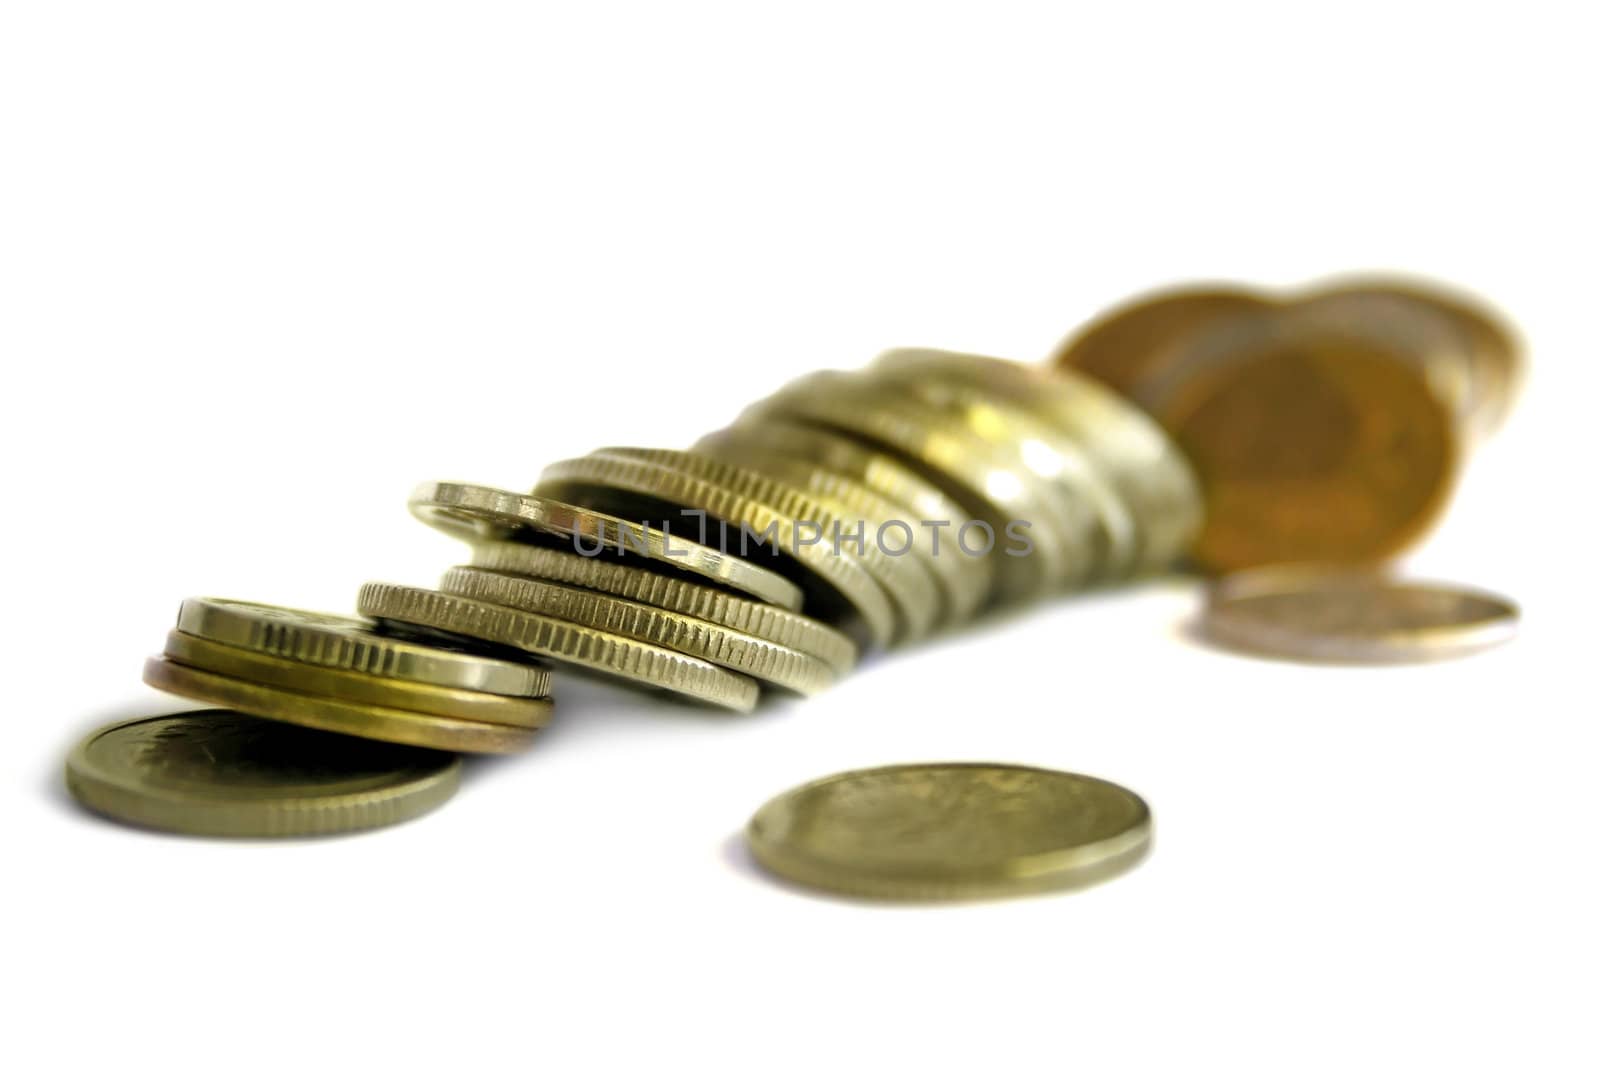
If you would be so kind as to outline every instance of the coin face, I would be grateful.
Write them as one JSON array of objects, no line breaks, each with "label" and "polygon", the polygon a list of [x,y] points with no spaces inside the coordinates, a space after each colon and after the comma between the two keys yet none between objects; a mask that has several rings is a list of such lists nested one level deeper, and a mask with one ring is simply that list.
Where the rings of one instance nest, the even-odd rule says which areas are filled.
[{"label": "coin face", "polygon": [[747,837],[753,856],[772,873],[804,885],[843,894],[883,898],[935,900],[1021,894],[1081,886],[1114,875],[1135,863],[1148,848],[1152,829],[1149,808],[1135,793],[1106,781],[1071,773],[1003,764],[926,764],[884,767],[850,772],[808,783],[765,804],[748,824]]},{"label": "coin face", "polygon": [[82,804],[110,818],[161,830],[198,835],[260,837],[318,834],[374,828],[419,816],[441,805],[456,791],[460,761],[450,754],[315,731],[225,710],[202,710],[123,722],[94,732],[69,755],[66,768],[68,788]]},{"label": "coin face", "polygon": [[1235,574],[1215,584],[1202,617],[1202,630],[1209,639],[1229,648],[1274,657],[1323,662],[1368,663],[1424,661],[1461,655],[1503,642],[1514,635],[1520,613],[1514,603],[1502,597],[1463,587],[1402,579],[1376,572],[1287,567]]},{"label": "coin face", "polygon": [[1512,327],[1491,308],[1470,295],[1416,279],[1378,276],[1346,279],[1323,286],[1309,298],[1335,302],[1344,300],[1391,308],[1407,307],[1407,315],[1432,314],[1456,335],[1457,353],[1465,358],[1459,370],[1446,370],[1460,377],[1456,385],[1461,416],[1472,436],[1485,437],[1500,425],[1513,402],[1522,377],[1523,363],[1521,343]]},{"label": "coin face", "polygon": [[1195,562],[1216,573],[1267,565],[1310,562],[1364,564],[1392,557],[1426,530],[1447,499],[1457,466],[1458,440],[1452,414],[1418,374],[1392,356],[1345,337],[1268,330],[1249,337],[1229,336],[1194,348],[1162,378],[1141,385],[1142,401],[1168,428],[1193,463],[1204,495],[1206,523],[1192,551]]},{"label": "coin face", "polygon": [[1254,316],[1270,311],[1277,304],[1268,295],[1244,287],[1219,284],[1172,289],[1146,296],[1110,310],[1061,345],[1052,361],[1088,374],[1129,395],[1138,383],[1158,372],[1174,345],[1225,319]]}]

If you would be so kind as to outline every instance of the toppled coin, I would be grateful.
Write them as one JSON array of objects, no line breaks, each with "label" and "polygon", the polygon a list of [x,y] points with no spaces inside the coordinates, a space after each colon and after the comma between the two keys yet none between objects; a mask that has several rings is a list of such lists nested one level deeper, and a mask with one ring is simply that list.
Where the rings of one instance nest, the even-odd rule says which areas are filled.
[{"label": "toppled coin", "polygon": [[1315,661],[1367,663],[1424,661],[1464,654],[1503,642],[1514,635],[1520,613],[1515,604],[1503,597],[1459,586],[1403,579],[1377,572],[1285,567],[1235,574],[1214,584],[1200,624],[1205,637],[1230,648],[1268,656]]},{"label": "toppled coin", "polygon": [[759,863],[777,876],[811,887],[842,894],[891,899],[933,900],[1026,894],[1086,885],[1112,876],[1135,864],[1148,848],[1151,836],[1151,813],[1141,797],[1118,785],[1083,775],[1016,765],[951,763],[892,766],[853,771],[813,781],[769,801],[753,817],[746,831],[750,850]]},{"label": "toppled coin", "polygon": [[97,730],[81,742],[66,761],[68,790],[86,807],[116,820],[173,832],[208,836],[267,837],[319,834],[374,828],[421,816],[452,797],[459,781],[459,758],[445,753],[366,740],[283,724],[225,710],[201,710],[126,721]]}]

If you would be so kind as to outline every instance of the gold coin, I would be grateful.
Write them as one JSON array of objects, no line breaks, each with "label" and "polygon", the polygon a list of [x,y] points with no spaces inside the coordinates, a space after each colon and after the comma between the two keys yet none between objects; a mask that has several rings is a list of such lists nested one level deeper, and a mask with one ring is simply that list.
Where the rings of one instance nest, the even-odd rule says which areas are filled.
[{"label": "gold coin", "polygon": [[830,530],[836,521],[849,530],[859,525],[863,540],[855,556],[885,590],[897,612],[899,623],[897,640],[918,639],[928,634],[941,617],[940,594],[935,576],[909,548],[902,554],[900,542],[879,540],[880,523],[897,517],[893,509],[869,491],[819,469],[798,475],[791,466],[783,476],[698,453],[663,449],[615,447],[600,449],[595,455],[634,460],[674,471],[727,489],[739,495],[797,515],[810,514]]},{"label": "gold coin", "polygon": [[1392,313],[1408,320],[1425,310],[1440,318],[1454,335],[1453,358],[1460,358],[1464,366],[1450,366],[1442,372],[1471,435],[1482,438],[1500,426],[1514,399],[1522,376],[1521,344],[1512,327],[1496,312],[1472,296],[1418,279],[1379,277],[1345,279],[1325,284],[1307,299],[1337,302],[1350,299],[1352,308],[1363,308],[1382,321]]},{"label": "gold coin", "polygon": [[1137,554],[1126,569],[1114,567],[1111,577],[1165,569],[1183,555],[1202,524],[1202,507],[1198,485],[1189,463],[1163,429],[1141,409],[1098,382],[1065,366],[1030,365],[990,357],[926,349],[895,349],[878,356],[873,369],[934,374],[960,379],[1020,406],[1077,445],[1132,513]]},{"label": "gold coin", "polygon": [[1096,579],[1126,573],[1137,563],[1138,539],[1132,513],[1105,476],[1076,442],[994,389],[971,385],[957,377],[931,374],[921,367],[876,365],[872,375],[890,382],[937,410],[961,421],[999,452],[1014,452],[1017,465],[1030,471],[1053,489],[1044,518],[1057,526],[1069,548],[1063,560],[1066,586],[1075,587]]},{"label": "gold coin", "polygon": [[1343,571],[1312,567],[1282,567],[1236,573],[1214,584],[1201,622],[1205,636],[1230,648],[1275,657],[1314,661],[1358,663],[1424,661],[1469,653],[1510,639],[1515,633],[1520,611],[1509,600],[1481,591],[1451,585],[1402,579],[1372,571]]},{"label": "gold coin", "polygon": [[821,660],[788,647],[693,617],[582,588],[459,566],[446,573],[440,591],[566,621],[691,655],[783,689],[805,695],[815,694],[832,685],[837,675]]},{"label": "gold coin", "polygon": [[645,514],[684,509],[703,511],[717,534],[738,545],[740,551],[771,553],[772,564],[803,585],[808,614],[845,631],[863,647],[892,642],[897,630],[896,614],[882,586],[852,550],[835,551],[827,539],[834,521],[844,521],[820,505],[788,496],[770,501],[753,499],[720,485],[638,460],[593,454],[553,464],[544,471],[538,490],[586,504],[608,506]]},{"label": "gold coin", "polygon": [[[805,376],[745,411],[740,421],[788,418],[829,429],[889,453],[938,486],[972,516],[971,524],[945,531],[943,550],[988,557],[993,565],[992,601],[1013,604],[1035,599],[1064,584],[1069,547],[1050,511],[1053,489],[1024,465],[1014,449],[997,450],[956,417],[941,413],[883,382],[862,374],[826,372]],[[1032,550],[1013,550],[1006,533],[1014,528],[1025,529]],[[974,547],[963,534],[978,529]]]},{"label": "gold coin", "polygon": [[201,710],[126,721],[95,731],[77,746],[66,762],[66,783],[81,804],[117,821],[178,833],[233,837],[279,837],[346,832],[381,827],[420,816],[440,806],[456,792],[460,760],[446,753],[383,743],[292,726],[226,710]]},{"label": "gold coin", "polygon": [[535,730],[548,724],[553,704],[549,698],[524,698],[398,680],[296,662],[198,638],[174,630],[169,634],[164,652],[167,659],[199,670],[273,687],[366,704]]},{"label": "gold coin", "polygon": [[450,751],[481,753],[509,753],[528,747],[537,731],[426,714],[313,695],[247,681],[195,669],[170,660],[153,658],[146,661],[143,680],[153,687],[186,698],[300,726],[400,744]]},{"label": "gold coin", "polygon": [[1080,886],[1109,877],[1132,866],[1150,846],[1151,822],[1148,807],[1137,795],[1115,784],[1078,774],[1001,764],[924,764],[853,771],[811,782],[766,803],[748,824],[747,839],[756,861],[778,876],[811,887],[849,895],[920,900],[953,899],[1023,894]]},{"label": "gold coin", "polygon": [[589,558],[559,550],[512,542],[479,544],[474,550],[472,562],[478,568],[582,587],[651,605],[727,627],[815,656],[839,674],[854,669],[858,654],[856,645],[844,634],[802,614],[601,557]]},{"label": "gold coin", "polygon": [[1366,347],[1350,337],[1286,330],[1278,323],[1210,335],[1167,366],[1165,375],[1142,384],[1140,400],[1168,428],[1193,463],[1205,498],[1206,522],[1192,557],[1210,571],[1225,572],[1285,562],[1369,563],[1393,555],[1424,533],[1447,499],[1458,461],[1453,417],[1419,375],[1384,350]]},{"label": "gold coin", "polygon": [[618,558],[638,556],[740,593],[792,610],[800,610],[803,598],[801,589],[783,576],[725,552],[714,550],[681,533],[688,520],[679,515],[677,528],[667,519],[651,526],[556,500],[459,483],[429,482],[416,488],[409,503],[413,514],[434,527],[475,544],[529,533],[563,541],[568,548],[607,548]]},{"label": "gold coin", "polygon": [[669,692],[736,711],[749,711],[755,706],[760,691],[755,681],[693,656],[558,619],[464,597],[422,589],[368,582],[359,592],[358,610],[369,617],[500,645],[611,676],[616,679]]},{"label": "gold coin", "polygon": [[1093,376],[1125,395],[1132,395],[1141,382],[1159,372],[1172,348],[1222,320],[1260,315],[1276,306],[1270,296],[1241,286],[1215,284],[1171,289],[1148,294],[1118,306],[1095,319],[1059,347],[1051,360]]},{"label": "gold coin", "polygon": [[915,542],[938,573],[948,597],[952,621],[961,621],[976,613],[989,596],[992,580],[992,561],[988,555],[967,555],[945,543],[937,546],[927,531],[931,528],[957,530],[972,517],[940,489],[888,453],[828,430],[781,419],[746,419],[700,439],[693,450],[735,462],[743,461],[761,469],[768,460],[782,458],[810,465],[856,483],[898,509],[913,528]]},{"label": "gold coin", "polygon": [[319,666],[370,674],[377,677],[511,696],[541,699],[550,696],[550,673],[540,665],[493,659],[443,645],[420,644],[377,633],[365,619],[215,598],[194,598],[183,601],[176,628],[188,635],[279,658]]}]

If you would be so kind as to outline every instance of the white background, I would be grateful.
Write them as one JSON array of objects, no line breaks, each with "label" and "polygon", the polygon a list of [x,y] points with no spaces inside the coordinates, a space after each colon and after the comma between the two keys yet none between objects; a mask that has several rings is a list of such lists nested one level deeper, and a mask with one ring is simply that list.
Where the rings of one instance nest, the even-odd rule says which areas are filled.
[{"label": "white background", "polygon": [[[862,1061],[868,1054],[968,1063],[1024,1053],[1087,1062],[1595,1061],[1596,926],[1593,503],[1597,209],[1595,28],[1584,5],[1358,4],[869,5],[86,4],[9,3],[0,17],[0,354],[4,364],[6,729],[4,739],[6,1057],[180,1061]],[[184,595],[215,594],[347,611],[364,579],[431,583],[464,552],[404,512],[413,482],[444,477],[526,488],[545,463],[607,444],[684,445],[790,377],[916,343],[1036,359],[1094,311],[1152,285],[1203,276],[1286,284],[1354,268],[1399,268],[1453,279],[1503,304],[1527,333],[1534,373],[1507,430],[1475,455],[1449,518],[1408,565],[1515,595],[1527,622],[1513,646],[1451,665],[1360,670],[1293,667],[1220,655],[1183,639],[1196,591],[1181,584],[1071,602],[875,662],[828,695],[741,718],[662,707],[609,687],[564,683],[557,722],[528,756],[474,765],[460,797],[433,816],[386,832],[311,843],[231,845],[126,830],[77,813],[57,784],[64,750],[90,726],[178,706],[138,683]],[[900,908],[842,903],[787,890],[754,872],[736,844],[742,821],[768,796],[816,775],[873,763],[941,758],[1021,760],[1107,776],[1145,794],[1158,819],[1154,854],[1131,875],[1078,894],[995,905]]]}]

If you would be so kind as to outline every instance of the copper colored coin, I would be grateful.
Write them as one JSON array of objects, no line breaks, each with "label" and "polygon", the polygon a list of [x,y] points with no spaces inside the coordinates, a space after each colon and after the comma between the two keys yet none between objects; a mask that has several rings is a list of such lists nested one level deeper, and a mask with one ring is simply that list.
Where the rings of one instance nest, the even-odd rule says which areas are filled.
[{"label": "copper colored coin", "polygon": [[1195,467],[1205,497],[1207,520],[1192,555],[1207,570],[1222,572],[1285,562],[1368,563],[1388,558],[1414,541],[1427,529],[1447,499],[1457,464],[1457,433],[1453,415],[1418,373],[1388,352],[1348,338],[1270,328],[1216,331],[1166,366],[1162,377],[1145,383],[1138,396],[1174,436]]},{"label": "copper colored coin", "polygon": [[1277,306],[1269,296],[1246,287],[1218,284],[1163,290],[1120,305],[1093,320],[1058,347],[1051,360],[1095,377],[1126,394],[1132,394],[1138,384],[1158,371],[1174,346],[1221,321],[1264,314]]}]

